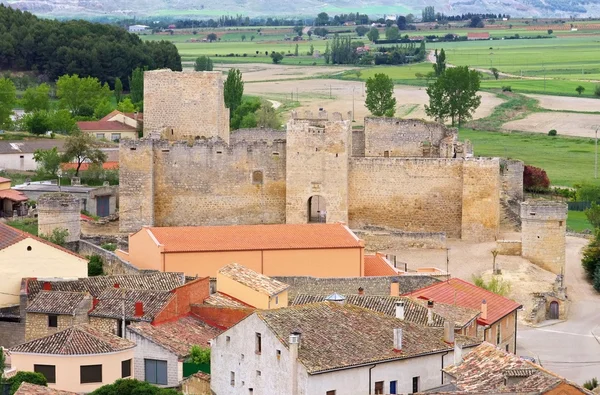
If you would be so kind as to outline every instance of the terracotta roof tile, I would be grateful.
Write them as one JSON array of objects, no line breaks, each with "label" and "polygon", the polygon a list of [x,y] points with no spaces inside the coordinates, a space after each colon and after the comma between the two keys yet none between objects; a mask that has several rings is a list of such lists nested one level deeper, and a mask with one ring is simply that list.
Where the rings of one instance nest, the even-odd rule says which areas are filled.
[{"label": "terracotta roof tile", "polygon": [[0,154],[34,153],[38,149],[45,149],[43,150],[51,149],[55,147],[58,149],[58,152],[65,152],[65,147],[66,139],[59,139],[38,138],[34,139],[16,140],[11,141],[7,140],[0,140]]},{"label": "terracotta roof tile", "polygon": [[[313,374],[333,369],[385,361],[411,358],[428,353],[442,352],[452,349],[443,339],[443,329],[425,327],[404,321],[363,308],[349,304],[342,305],[329,302],[325,302],[272,310],[260,311],[255,313],[276,335],[285,346],[289,347],[288,340],[291,332],[301,332],[299,355],[299,359],[306,368],[309,374]],[[402,351],[398,352],[394,350],[393,339],[394,328],[402,328]],[[478,344],[478,340],[458,335],[454,339],[467,347]]]},{"label": "terracotta roof tile", "polygon": [[[107,288],[98,297],[98,302],[95,308],[89,312],[88,316],[112,318],[120,319],[123,315],[123,299],[125,299],[125,314],[126,320],[146,321],[151,322],[154,318],[171,299],[175,295],[169,291],[132,290],[113,288]],[[136,302],[142,302],[143,308],[143,316],[135,316],[135,306]]]},{"label": "terracotta roof tile", "polygon": [[61,355],[83,355],[107,353],[121,351],[135,347],[135,343],[131,341],[97,329],[87,324],[84,324],[71,327],[46,337],[40,338],[11,348],[9,352]]},{"label": "terracotta roof tile", "polygon": [[39,237],[33,235],[29,233],[21,231],[15,228],[13,228],[5,224],[0,223],[0,250],[8,247],[18,242],[29,238],[33,239],[57,249],[86,261],[87,263],[87,259],[63,247],[59,246]]},{"label": "terracotta roof tile", "polygon": [[[454,321],[456,327],[461,328],[468,324],[481,315],[481,311],[461,306],[437,302],[433,305],[433,311],[445,319]],[[416,302],[426,307],[427,301],[422,299],[414,298],[412,299]]]},{"label": "terracotta roof tile", "polygon": [[210,295],[209,298],[205,299],[203,303],[204,304],[216,306],[235,307],[241,307],[245,308],[250,306],[238,300],[220,292],[217,292]]},{"label": "terracotta roof tile", "polygon": [[151,227],[140,230],[150,232],[163,247],[165,252],[218,251],[236,251],[273,249],[277,250],[286,249],[354,248],[361,247],[363,243],[346,227],[340,224],[279,224],[277,225],[244,225],[222,226],[186,227]]},{"label": "terracotta roof tile", "polygon": [[0,183],[11,182],[11,179],[5,178],[4,177],[0,177]]},{"label": "terracotta roof tile", "polygon": [[289,285],[276,280],[247,268],[244,266],[236,263],[232,263],[221,268],[218,273],[246,286],[256,291],[272,296],[279,294],[289,288]]},{"label": "terracotta roof tile", "polygon": [[377,254],[375,255],[364,255],[364,275],[368,277],[371,276],[393,276],[399,274],[387,261],[381,254]]},{"label": "terracotta roof tile", "polygon": [[8,199],[16,202],[20,202],[27,201],[28,197],[23,194],[22,192],[16,190],[10,189],[6,189],[8,190],[0,190],[0,199]]},{"label": "terracotta roof tile", "polygon": [[484,319],[480,316],[477,321],[487,326],[492,324],[512,312],[522,307],[521,305],[508,298],[501,296],[462,280],[453,277],[452,279],[426,287],[404,295],[449,304],[453,304],[477,310],[481,309],[482,300],[486,300],[487,306],[487,319]]},{"label": "terracotta roof tile", "polygon": [[76,393],[74,392],[60,390],[44,386],[33,384],[26,382],[22,382],[18,389],[13,395],[76,395]]},{"label": "terracotta roof tile", "polygon": [[175,321],[165,323],[158,325],[152,325],[146,322],[139,322],[129,325],[128,329],[148,339],[175,354],[180,358],[184,358],[188,357],[192,346],[197,345],[203,347],[208,347],[208,342],[224,331],[210,326],[200,320],[190,316],[181,318]]},{"label": "terracotta roof tile", "polygon": [[74,313],[83,300],[87,297],[91,300],[88,293],[80,292],[48,291],[43,291],[38,293],[36,297],[26,309],[28,313],[64,314],[70,315]]}]

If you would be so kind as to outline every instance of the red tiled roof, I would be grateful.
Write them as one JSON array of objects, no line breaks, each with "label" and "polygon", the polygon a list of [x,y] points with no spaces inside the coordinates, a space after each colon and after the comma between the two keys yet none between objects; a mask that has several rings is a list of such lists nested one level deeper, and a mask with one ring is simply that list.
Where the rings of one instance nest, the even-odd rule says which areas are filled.
[{"label": "red tiled roof", "polygon": [[482,300],[485,300],[487,304],[487,319],[483,319],[480,315],[478,322],[484,325],[489,325],[497,321],[508,314],[522,307],[519,303],[505,297],[496,294],[462,280],[455,278],[446,281],[434,284],[405,295],[447,304],[453,304],[477,310],[481,309]]},{"label": "red tiled roof", "polygon": [[9,182],[11,182],[11,179],[6,178],[2,177],[0,177],[0,183]]},{"label": "red tiled roof", "polygon": [[[17,202],[27,201],[29,199],[22,192],[11,189],[6,189],[8,190],[0,190],[0,199],[8,199]],[[2,182],[1,178],[0,182]]]},{"label": "red tiled roof", "polygon": [[69,254],[81,259],[86,259],[80,255],[73,252],[63,247],[59,246],[39,237],[33,235],[29,233],[21,231],[17,229],[4,224],[0,223],[0,250],[1,250],[28,238],[33,239]]},{"label": "red tiled roof", "polygon": [[373,276],[394,276],[398,274],[391,265],[387,262],[383,256],[378,254],[376,255],[364,255],[364,268],[365,266],[364,274],[366,277]]},{"label": "red tiled roof", "polygon": [[150,227],[140,230],[149,232],[163,246],[165,252],[227,251],[275,250],[294,249],[352,248],[362,247],[363,243],[345,226],[341,224],[280,224],[278,225],[245,225],[223,226],[185,227]]},{"label": "red tiled roof", "polygon": [[[119,168],[119,162],[104,162],[102,166],[103,170],[115,170]],[[76,163],[65,163],[60,166],[64,170],[74,170],[78,167]],[[90,163],[82,163],[80,169],[80,171],[85,171],[89,169]]]},{"label": "red tiled roof", "polygon": [[107,121],[81,121],[76,123],[80,130],[85,131],[135,131],[136,129],[130,126],[123,124],[119,122]]}]

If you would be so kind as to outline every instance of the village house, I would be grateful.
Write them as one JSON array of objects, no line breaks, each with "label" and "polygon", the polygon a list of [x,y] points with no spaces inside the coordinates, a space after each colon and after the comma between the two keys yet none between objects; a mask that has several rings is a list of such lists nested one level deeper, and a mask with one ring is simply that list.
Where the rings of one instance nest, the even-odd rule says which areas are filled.
[{"label": "village house", "polygon": [[235,262],[264,275],[271,276],[357,277],[364,276],[364,243],[348,228],[342,224],[274,224],[267,225],[212,226],[184,227],[144,227],[129,237],[129,252],[117,250],[117,255],[140,269],[183,272],[190,276],[206,276],[215,277],[219,269],[228,264]]},{"label": "village house", "polygon": [[134,367],[134,351],[135,343],[129,340],[121,338],[86,324],[71,327],[43,338],[38,339],[12,347],[9,351],[11,355],[11,366],[19,371],[28,371],[41,373],[46,377],[49,387],[57,389],[82,393],[90,392],[104,385],[109,384],[120,378],[131,378]]},{"label": "village house", "polygon": [[122,139],[138,139],[138,130],[142,130],[143,115],[140,113],[124,113],[116,110],[97,121],[81,121],[76,123],[81,131],[89,134],[100,140],[106,140],[118,142]]},{"label": "village house", "polygon": [[11,180],[0,176],[0,218],[10,218],[14,216],[23,216],[27,215],[28,207],[26,203],[28,199],[25,195],[18,191],[11,189]]},{"label": "village house", "polygon": [[44,150],[48,150],[56,147],[59,153],[64,153],[65,148],[65,140],[61,139],[32,139],[30,140],[17,140],[13,141],[7,140],[0,140],[0,170],[36,171],[38,165],[33,158],[34,152],[39,149]]},{"label": "village house", "polygon": [[562,395],[573,394],[591,394],[580,386],[553,373],[540,366],[499,349],[492,344],[485,342],[468,352],[462,361],[442,369],[446,384],[427,393],[442,393],[479,394],[483,393],[506,394],[526,393]]},{"label": "village house", "polygon": [[452,279],[425,287],[404,295],[428,301],[456,305],[472,309],[478,309],[482,312],[477,319],[479,330],[483,332],[483,339],[509,352],[516,353],[517,331],[517,312],[523,306],[516,302],[457,278]]},{"label": "village house", "polygon": [[249,393],[266,394],[314,395],[321,394],[345,394],[349,395],[414,393],[443,384],[439,368],[452,364],[456,346],[459,350],[477,345],[479,341],[459,335],[455,336],[450,324],[445,329],[420,326],[353,305],[325,302],[272,310],[257,311],[217,337],[213,342],[211,356],[211,389],[220,395]]}]

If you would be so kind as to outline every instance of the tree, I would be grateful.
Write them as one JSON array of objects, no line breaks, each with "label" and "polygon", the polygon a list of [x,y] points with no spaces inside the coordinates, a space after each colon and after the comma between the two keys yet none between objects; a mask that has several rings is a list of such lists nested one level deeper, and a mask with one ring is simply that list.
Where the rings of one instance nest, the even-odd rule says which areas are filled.
[{"label": "tree", "polygon": [[21,120],[22,126],[27,132],[38,135],[42,135],[50,130],[50,120],[47,111],[38,111],[26,114]]},{"label": "tree", "polygon": [[474,28],[483,28],[484,26],[483,20],[482,20],[480,16],[476,15],[474,15],[471,19],[469,26],[469,27]]},{"label": "tree", "polygon": [[262,99],[260,107],[257,112],[257,126],[259,127],[276,129],[281,126],[281,122],[271,102]]},{"label": "tree", "polygon": [[312,44],[311,43],[308,53],[309,56],[313,56],[314,52],[314,45]]},{"label": "tree", "polygon": [[0,387],[2,387],[2,385],[4,382],[4,371],[6,367],[6,359],[4,349],[4,347],[0,347]]},{"label": "tree", "polygon": [[369,30],[367,27],[363,26],[357,26],[355,29],[355,31],[360,38],[369,32]]},{"label": "tree", "polygon": [[385,29],[386,36],[386,39],[389,40],[398,40],[400,37],[400,32],[398,28],[399,27],[392,26]]},{"label": "tree", "polygon": [[599,84],[595,86],[594,94],[595,96],[600,97],[600,84]]},{"label": "tree", "polygon": [[499,70],[496,68],[492,67],[491,69],[490,67],[490,70],[493,75],[496,81],[497,79],[498,81],[499,75]]},{"label": "tree", "polygon": [[250,38],[251,40],[252,42],[255,38],[254,34],[253,36],[252,34]]},{"label": "tree", "polygon": [[40,237],[56,245],[64,247],[66,243],[66,240],[69,234],[68,230],[64,228],[56,227],[58,228],[54,228],[50,234],[41,234]]},{"label": "tree", "polygon": [[20,371],[6,381],[10,385],[10,389],[9,394],[12,395],[16,392],[22,383],[25,382],[42,386],[47,386],[47,381],[44,375],[40,373],[34,372]]},{"label": "tree", "polygon": [[299,44],[296,44],[295,47],[294,56],[296,56],[296,58],[299,54]]},{"label": "tree", "polygon": [[313,34],[312,30],[309,30],[307,33],[307,34],[309,38],[309,40],[312,40],[312,34]]},{"label": "tree", "polygon": [[316,26],[320,26],[327,25],[329,22],[329,17],[327,13],[323,12],[322,12],[318,14],[316,19],[315,20],[315,24]]},{"label": "tree", "polygon": [[399,15],[401,16],[398,16],[396,23],[399,30],[406,30],[407,26],[407,20],[405,16]]},{"label": "tree", "polygon": [[444,49],[442,48],[439,53],[438,53],[436,48],[435,55],[436,61],[433,65],[434,71],[436,76],[438,77],[444,73],[446,69],[446,60],[445,62],[446,57]]},{"label": "tree", "polygon": [[123,91],[123,87],[121,79],[117,77],[115,80],[114,87],[114,93],[115,99],[117,104],[121,102],[122,98]]},{"label": "tree", "polygon": [[382,116],[393,117],[395,113],[396,101],[393,95],[394,93],[394,84],[390,77],[382,73],[378,73],[366,81],[367,96],[365,102],[366,107],[368,108],[372,115],[380,117]]},{"label": "tree", "polygon": [[93,112],[95,107],[102,101],[109,98],[111,94],[110,89],[107,84],[102,85],[97,78],[89,77],[80,78],[77,74],[72,75],[65,75],[59,78],[56,84],[60,107],[68,109],[73,115],[77,115],[86,116]]},{"label": "tree", "polygon": [[585,210],[584,213],[586,217],[592,226],[597,229],[600,228],[600,206],[596,202],[592,202],[591,207]]},{"label": "tree", "polygon": [[202,56],[198,57],[195,62],[195,66],[194,67],[195,71],[213,71],[213,63],[211,59],[207,56]]},{"label": "tree", "polygon": [[433,6],[426,6],[422,11],[422,21],[425,22],[431,22],[435,21],[435,10]]},{"label": "tree", "polygon": [[331,56],[331,52],[329,44],[329,41],[327,41],[326,44],[326,48],[324,54],[324,56],[326,64],[329,64],[330,62]]},{"label": "tree", "polygon": [[303,32],[303,26],[297,25],[296,27],[295,25],[293,29],[297,36],[302,36]]},{"label": "tree", "polygon": [[246,40],[246,35],[244,34],[242,34],[241,37],[242,42]]},{"label": "tree", "polygon": [[276,64],[277,64],[283,59],[283,55],[281,53],[277,52],[272,52],[270,55],[271,58],[273,63]]},{"label": "tree", "polygon": [[113,111],[115,108],[112,103],[109,99],[103,99],[102,101],[98,103],[94,109],[93,116],[94,118],[99,119],[103,118],[104,117]]},{"label": "tree", "polygon": [[102,258],[98,255],[94,255],[89,256],[88,269],[88,277],[104,275],[103,268],[103,263]]},{"label": "tree", "polygon": [[0,128],[6,127],[11,124],[11,116],[13,113],[13,109],[17,101],[16,96],[16,88],[14,84],[11,79],[5,78],[0,78]]},{"label": "tree", "polygon": [[180,393],[173,389],[161,388],[155,386],[149,383],[143,381],[139,381],[135,379],[118,379],[113,384],[105,385],[90,393],[90,395],[165,395],[180,395]]},{"label": "tree", "polygon": [[450,117],[453,127],[457,122],[459,126],[465,121],[471,119],[474,112],[479,106],[481,101],[481,96],[476,95],[480,85],[480,77],[478,72],[474,70],[469,70],[467,66],[449,68],[433,83],[428,86],[427,91],[430,100],[429,105],[425,107],[427,115],[432,117],[439,121],[443,122],[446,118]]},{"label": "tree", "polygon": [[238,106],[242,103],[242,99],[244,88],[244,83],[242,79],[242,72],[238,69],[231,69],[228,74],[227,78],[224,84],[224,99],[226,107],[230,109],[230,119],[234,113]]},{"label": "tree", "polygon": [[74,130],[75,130],[77,125],[75,120],[69,111],[65,109],[61,109],[54,112],[50,113],[50,129],[56,133],[65,134],[70,134]]},{"label": "tree", "polygon": [[367,34],[367,38],[372,42],[374,42],[378,40],[379,38],[379,30],[376,28],[374,27],[373,26]]},{"label": "tree", "polygon": [[523,186],[525,191],[532,192],[542,192],[547,190],[550,186],[550,181],[545,170],[541,168],[536,167],[529,165],[525,165],[523,175]]},{"label": "tree", "polygon": [[190,354],[189,357],[192,363],[197,364],[210,364],[210,356],[211,352],[210,348],[206,347],[201,347],[197,345],[193,345],[190,350]]},{"label": "tree", "polygon": [[132,102],[142,109],[143,108],[144,90],[144,70],[140,68],[134,69],[130,78],[129,77],[130,93],[130,97]]},{"label": "tree", "polygon": [[597,378],[592,378],[592,379],[585,382],[584,381],[583,387],[591,391],[592,390],[599,386],[597,385],[599,384]]},{"label": "tree", "polygon": [[50,91],[50,87],[47,83],[43,83],[39,85],[40,86],[27,88],[22,97],[21,103],[25,112],[42,111],[40,110],[48,111],[50,108],[50,99],[49,95]]},{"label": "tree", "polygon": [[215,33],[211,33],[207,35],[207,40],[210,42],[217,41],[217,35]]},{"label": "tree", "polygon": [[600,267],[600,231],[596,228],[594,239],[585,247],[583,251],[582,266],[589,280],[595,280],[597,276],[598,270]]},{"label": "tree", "polygon": [[407,14],[405,18],[406,18],[406,23],[409,24],[415,23],[414,22],[414,15],[409,13],[410,14]]},{"label": "tree", "polygon": [[137,107],[134,105],[129,97],[127,97],[118,104],[117,109],[118,110],[125,113],[132,113],[137,111]]},{"label": "tree", "polygon": [[584,87],[580,85],[575,89],[577,91],[580,96],[585,90],[585,87]]},{"label": "tree", "polygon": [[90,134],[79,131],[75,131],[66,139],[65,150],[63,157],[63,162],[65,163],[75,161],[77,164],[75,176],[78,176],[81,165],[85,162],[90,162],[101,166],[106,160],[106,154],[96,147],[96,142]]},{"label": "tree", "polygon": [[553,29],[548,29],[547,31],[548,35],[551,35],[553,33]]},{"label": "tree", "polygon": [[34,153],[33,158],[37,165],[37,171],[38,175],[43,176],[55,176],[60,166],[62,159],[60,154],[57,149],[57,147],[53,147],[52,149],[47,150],[37,149]]}]

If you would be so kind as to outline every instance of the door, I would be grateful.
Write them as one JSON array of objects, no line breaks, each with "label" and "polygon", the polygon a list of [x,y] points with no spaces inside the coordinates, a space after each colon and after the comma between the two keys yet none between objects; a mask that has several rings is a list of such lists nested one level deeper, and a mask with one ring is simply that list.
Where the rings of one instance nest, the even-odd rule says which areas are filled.
[{"label": "door", "polygon": [[553,300],[550,304],[550,315],[549,319],[559,319],[559,307],[558,302],[554,301]]},{"label": "door", "polygon": [[384,382],[382,381],[380,381],[375,383],[375,394],[383,394],[384,388]]},{"label": "door", "polygon": [[397,381],[393,380],[395,381],[390,381],[390,394],[397,394]]},{"label": "door", "polygon": [[97,213],[96,215],[100,217],[105,217],[110,215],[109,208],[109,203],[110,197],[108,196],[100,196],[96,198],[97,204]]}]

